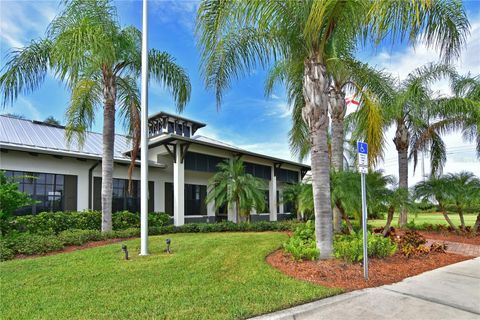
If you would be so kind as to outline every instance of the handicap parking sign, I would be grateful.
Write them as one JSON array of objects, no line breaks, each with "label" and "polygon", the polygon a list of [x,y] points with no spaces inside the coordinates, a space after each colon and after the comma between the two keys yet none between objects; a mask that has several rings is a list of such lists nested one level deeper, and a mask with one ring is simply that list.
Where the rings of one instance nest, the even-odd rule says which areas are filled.
[{"label": "handicap parking sign", "polygon": [[357,142],[357,145],[358,153],[363,154],[368,154],[368,144],[364,142],[359,142],[361,141]]}]

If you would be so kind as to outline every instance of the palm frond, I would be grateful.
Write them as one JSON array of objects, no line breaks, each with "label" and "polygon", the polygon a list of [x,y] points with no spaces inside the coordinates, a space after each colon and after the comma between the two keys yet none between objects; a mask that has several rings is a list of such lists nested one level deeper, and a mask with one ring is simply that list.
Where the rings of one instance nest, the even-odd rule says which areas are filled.
[{"label": "palm frond", "polygon": [[149,53],[149,68],[150,76],[154,78],[170,91],[175,101],[177,109],[180,113],[183,111],[190,98],[191,92],[191,86],[189,78],[184,69],[174,62],[176,61],[167,52],[161,52],[152,48]]},{"label": "palm frond", "polygon": [[0,77],[0,87],[2,94],[2,106],[5,107],[7,103],[13,103],[20,94],[27,94],[37,89],[44,79],[50,63],[50,59],[52,48],[52,44],[50,40],[46,39],[33,41],[26,47],[12,51],[9,56],[7,61],[3,69],[4,73]]},{"label": "palm frond", "polygon": [[86,78],[78,80],[72,90],[72,91],[69,105],[65,115],[66,119],[66,131],[65,131],[67,142],[70,143],[75,135],[78,140],[78,145],[81,146],[85,143],[86,131],[91,128],[94,119],[96,108],[99,102],[102,98],[102,90],[98,80]]}]

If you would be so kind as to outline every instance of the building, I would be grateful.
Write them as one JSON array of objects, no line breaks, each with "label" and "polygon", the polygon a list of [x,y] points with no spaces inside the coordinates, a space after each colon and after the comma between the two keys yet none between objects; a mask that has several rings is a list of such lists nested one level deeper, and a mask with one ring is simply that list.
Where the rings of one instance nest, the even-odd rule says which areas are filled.
[{"label": "building", "polygon": [[[269,220],[274,221],[284,219],[290,214],[290,208],[281,202],[282,190],[286,184],[299,182],[310,168],[306,165],[244,150],[234,146],[197,134],[205,124],[175,115],[161,112],[149,117],[149,211],[165,212],[173,216],[175,226],[190,222],[212,222],[224,220],[235,221],[233,210],[226,208],[215,211],[214,205],[205,203],[208,181],[215,173],[217,164],[224,159],[239,157],[243,159],[247,172],[266,181],[265,195],[269,209],[261,213],[252,213],[252,220]],[[64,127],[51,125],[42,122],[19,119],[7,116],[0,116],[0,169],[5,170],[8,176],[19,176],[20,190],[29,193],[38,203],[18,210],[18,214],[34,214],[44,211],[79,211],[88,209],[101,210],[101,173],[102,133],[88,132],[82,148],[75,142],[66,144]],[[128,167],[130,163],[131,141],[127,136],[117,134],[115,138],[114,158],[113,211],[126,210],[137,212],[140,207],[140,171],[138,166],[133,173],[133,190],[130,195],[127,191]]]}]

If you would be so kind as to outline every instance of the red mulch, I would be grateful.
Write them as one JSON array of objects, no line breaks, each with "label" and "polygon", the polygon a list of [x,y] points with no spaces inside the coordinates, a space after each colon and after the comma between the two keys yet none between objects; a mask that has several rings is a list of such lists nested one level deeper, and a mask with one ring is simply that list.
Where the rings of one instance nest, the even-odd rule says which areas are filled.
[{"label": "red mulch", "polygon": [[315,283],[323,286],[341,288],[348,291],[394,283],[415,275],[444,266],[473,258],[471,257],[448,253],[431,253],[423,257],[417,257],[407,258],[399,254],[383,259],[369,259],[369,280],[365,281],[363,277],[363,268],[361,264],[349,264],[337,259],[314,261],[294,261],[289,254],[285,254],[283,250],[280,249],[269,255],[266,260],[269,264],[290,276],[299,279]]},{"label": "red mulch", "polygon": [[134,239],[132,238],[116,238],[114,239],[109,239],[100,241],[96,241],[88,242],[82,245],[75,245],[67,246],[60,250],[53,251],[43,254],[31,255],[27,255],[19,254],[15,256],[15,259],[22,259],[37,258],[43,256],[55,255],[57,254],[70,252],[91,248],[108,245],[109,244],[120,242],[125,240]]},{"label": "red mulch", "polygon": [[424,231],[417,231],[421,234],[426,238],[429,239],[441,241],[447,241],[454,242],[463,243],[467,244],[480,245],[480,234],[474,236],[468,233],[466,234],[456,234],[453,232],[444,231],[446,232]]}]

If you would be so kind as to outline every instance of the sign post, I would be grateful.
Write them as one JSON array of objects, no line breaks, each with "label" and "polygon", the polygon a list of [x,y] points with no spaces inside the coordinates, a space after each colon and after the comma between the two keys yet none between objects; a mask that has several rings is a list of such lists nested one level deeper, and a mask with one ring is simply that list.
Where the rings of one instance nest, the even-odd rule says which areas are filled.
[{"label": "sign post", "polygon": [[368,280],[368,251],[367,244],[368,240],[367,233],[367,223],[368,217],[367,213],[366,190],[365,174],[368,173],[368,144],[363,142],[357,142],[358,156],[358,168],[361,175],[361,185],[362,207],[362,220],[363,242],[363,258],[364,276],[365,280]]}]

